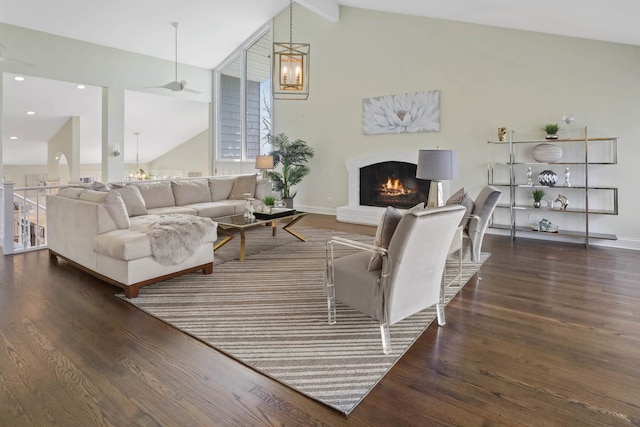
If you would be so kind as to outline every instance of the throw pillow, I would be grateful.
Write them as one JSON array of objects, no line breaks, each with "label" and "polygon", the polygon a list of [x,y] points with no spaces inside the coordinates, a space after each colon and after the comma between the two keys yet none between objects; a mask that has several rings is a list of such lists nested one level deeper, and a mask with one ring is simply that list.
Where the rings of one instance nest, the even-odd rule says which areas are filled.
[{"label": "throw pillow", "polygon": [[142,182],[138,181],[130,184],[137,187],[144,201],[144,203],[147,209],[176,206],[175,198],[172,189],[170,181],[154,182]]},{"label": "throw pillow", "polygon": [[120,229],[127,229],[130,227],[130,223],[126,206],[121,196],[118,192],[109,191],[106,196],[104,201],[104,205],[107,211],[116,225]]},{"label": "throw pillow", "polygon": [[91,184],[90,188],[93,190],[98,191],[102,191],[106,192],[111,190],[111,186],[107,183],[99,182],[100,181],[95,181]]},{"label": "throw pillow", "polygon": [[[396,209],[390,206],[388,206],[382,216],[378,226],[373,245],[387,249],[394,231],[402,217],[401,213]],[[377,253],[373,253],[371,257],[367,269],[370,271],[382,269],[382,257]]]},{"label": "throw pillow", "polygon": [[460,225],[466,228],[469,222],[470,218],[475,206],[474,201],[464,192],[464,188],[461,188],[455,193],[447,200],[446,205],[454,205],[456,204],[464,206],[466,209],[465,215],[463,217],[459,225]]},{"label": "throw pillow", "polygon": [[[424,209],[424,202],[423,202],[401,213],[396,209],[391,206],[387,207],[380,220],[373,245],[387,249],[389,246],[392,237],[400,221],[404,215]],[[382,256],[377,253],[373,253],[371,257],[367,269],[370,271],[382,269]]]},{"label": "throw pillow", "polygon": [[469,194],[465,194],[463,199],[461,203],[460,204],[466,208],[466,211],[459,225],[463,226],[466,229],[468,225],[472,215],[475,208],[475,204],[473,200],[467,195]]},{"label": "throw pillow", "polygon": [[235,177],[209,177],[209,183],[211,195],[211,200],[214,202],[229,199],[235,181]]},{"label": "throw pillow", "polygon": [[462,204],[462,201],[466,193],[465,194],[464,188],[461,188],[448,198],[445,204],[448,205],[458,204]]},{"label": "throw pillow", "polygon": [[245,193],[250,193],[252,198],[254,196],[257,176],[258,175],[253,174],[249,175],[243,175],[235,177],[234,183],[229,199],[236,200],[245,200]]},{"label": "throw pillow", "polygon": [[143,198],[139,190],[136,186],[128,185],[120,188],[114,188],[112,191],[119,193],[122,198],[126,207],[127,211],[129,217],[138,216],[147,214],[147,209]]},{"label": "throw pillow", "polygon": [[209,186],[209,181],[206,179],[197,179],[193,180],[177,180],[171,182],[171,186],[174,196],[176,205],[181,206],[191,204],[206,202],[211,202],[211,194]]}]

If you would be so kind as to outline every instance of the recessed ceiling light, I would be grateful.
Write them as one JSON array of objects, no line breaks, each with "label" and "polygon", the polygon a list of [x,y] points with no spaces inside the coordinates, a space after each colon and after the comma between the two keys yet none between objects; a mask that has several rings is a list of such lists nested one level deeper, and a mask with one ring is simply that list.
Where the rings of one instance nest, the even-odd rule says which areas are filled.
[{"label": "recessed ceiling light", "polygon": [[20,76],[16,76],[15,75],[14,80],[19,81],[24,81],[25,79],[24,77]]},{"label": "recessed ceiling light", "polygon": [[25,114],[30,115],[35,115],[35,112],[33,111],[29,111]]},{"label": "recessed ceiling light", "polygon": [[12,140],[16,140],[19,138],[16,136],[10,136],[9,139]]},{"label": "recessed ceiling light", "polygon": [[77,85],[77,89],[85,89],[85,85]]}]

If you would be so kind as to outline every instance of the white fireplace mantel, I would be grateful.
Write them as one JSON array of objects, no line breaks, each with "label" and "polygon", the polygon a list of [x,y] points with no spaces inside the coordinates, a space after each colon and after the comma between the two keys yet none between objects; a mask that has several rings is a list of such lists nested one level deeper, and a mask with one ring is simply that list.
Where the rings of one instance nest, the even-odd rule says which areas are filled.
[{"label": "white fireplace mantel", "polygon": [[348,175],[348,206],[337,207],[337,221],[344,222],[369,225],[377,225],[386,208],[360,205],[360,168],[381,162],[394,161],[417,164],[418,158],[418,150],[414,151],[385,151],[368,153],[364,155],[345,161]]}]

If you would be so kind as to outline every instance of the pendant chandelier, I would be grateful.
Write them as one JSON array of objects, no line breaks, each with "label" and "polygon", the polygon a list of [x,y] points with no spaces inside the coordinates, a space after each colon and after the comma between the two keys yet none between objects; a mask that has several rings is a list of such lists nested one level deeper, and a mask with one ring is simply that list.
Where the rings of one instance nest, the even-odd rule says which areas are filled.
[{"label": "pendant chandelier", "polygon": [[136,140],[136,168],[135,172],[130,174],[129,176],[131,180],[144,180],[148,177],[147,176],[144,170],[139,167],[139,136],[140,132],[135,132]]},{"label": "pendant chandelier", "polygon": [[289,14],[290,22],[290,34],[289,43],[281,42],[273,42],[273,73],[272,77],[273,87],[273,99],[305,100],[309,97],[309,62],[310,44],[306,43],[292,43],[292,9],[293,0],[290,0]]}]

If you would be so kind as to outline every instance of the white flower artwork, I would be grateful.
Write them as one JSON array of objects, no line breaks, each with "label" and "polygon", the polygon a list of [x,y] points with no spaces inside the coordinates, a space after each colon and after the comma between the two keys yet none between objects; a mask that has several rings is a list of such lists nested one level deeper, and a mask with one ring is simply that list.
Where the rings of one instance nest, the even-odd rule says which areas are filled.
[{"label": "white flower artwork", "polygon": [[440,130],[440,90],[419,92],[363,99],[363,134],[369,134],[421,132],[436,132]]}]

